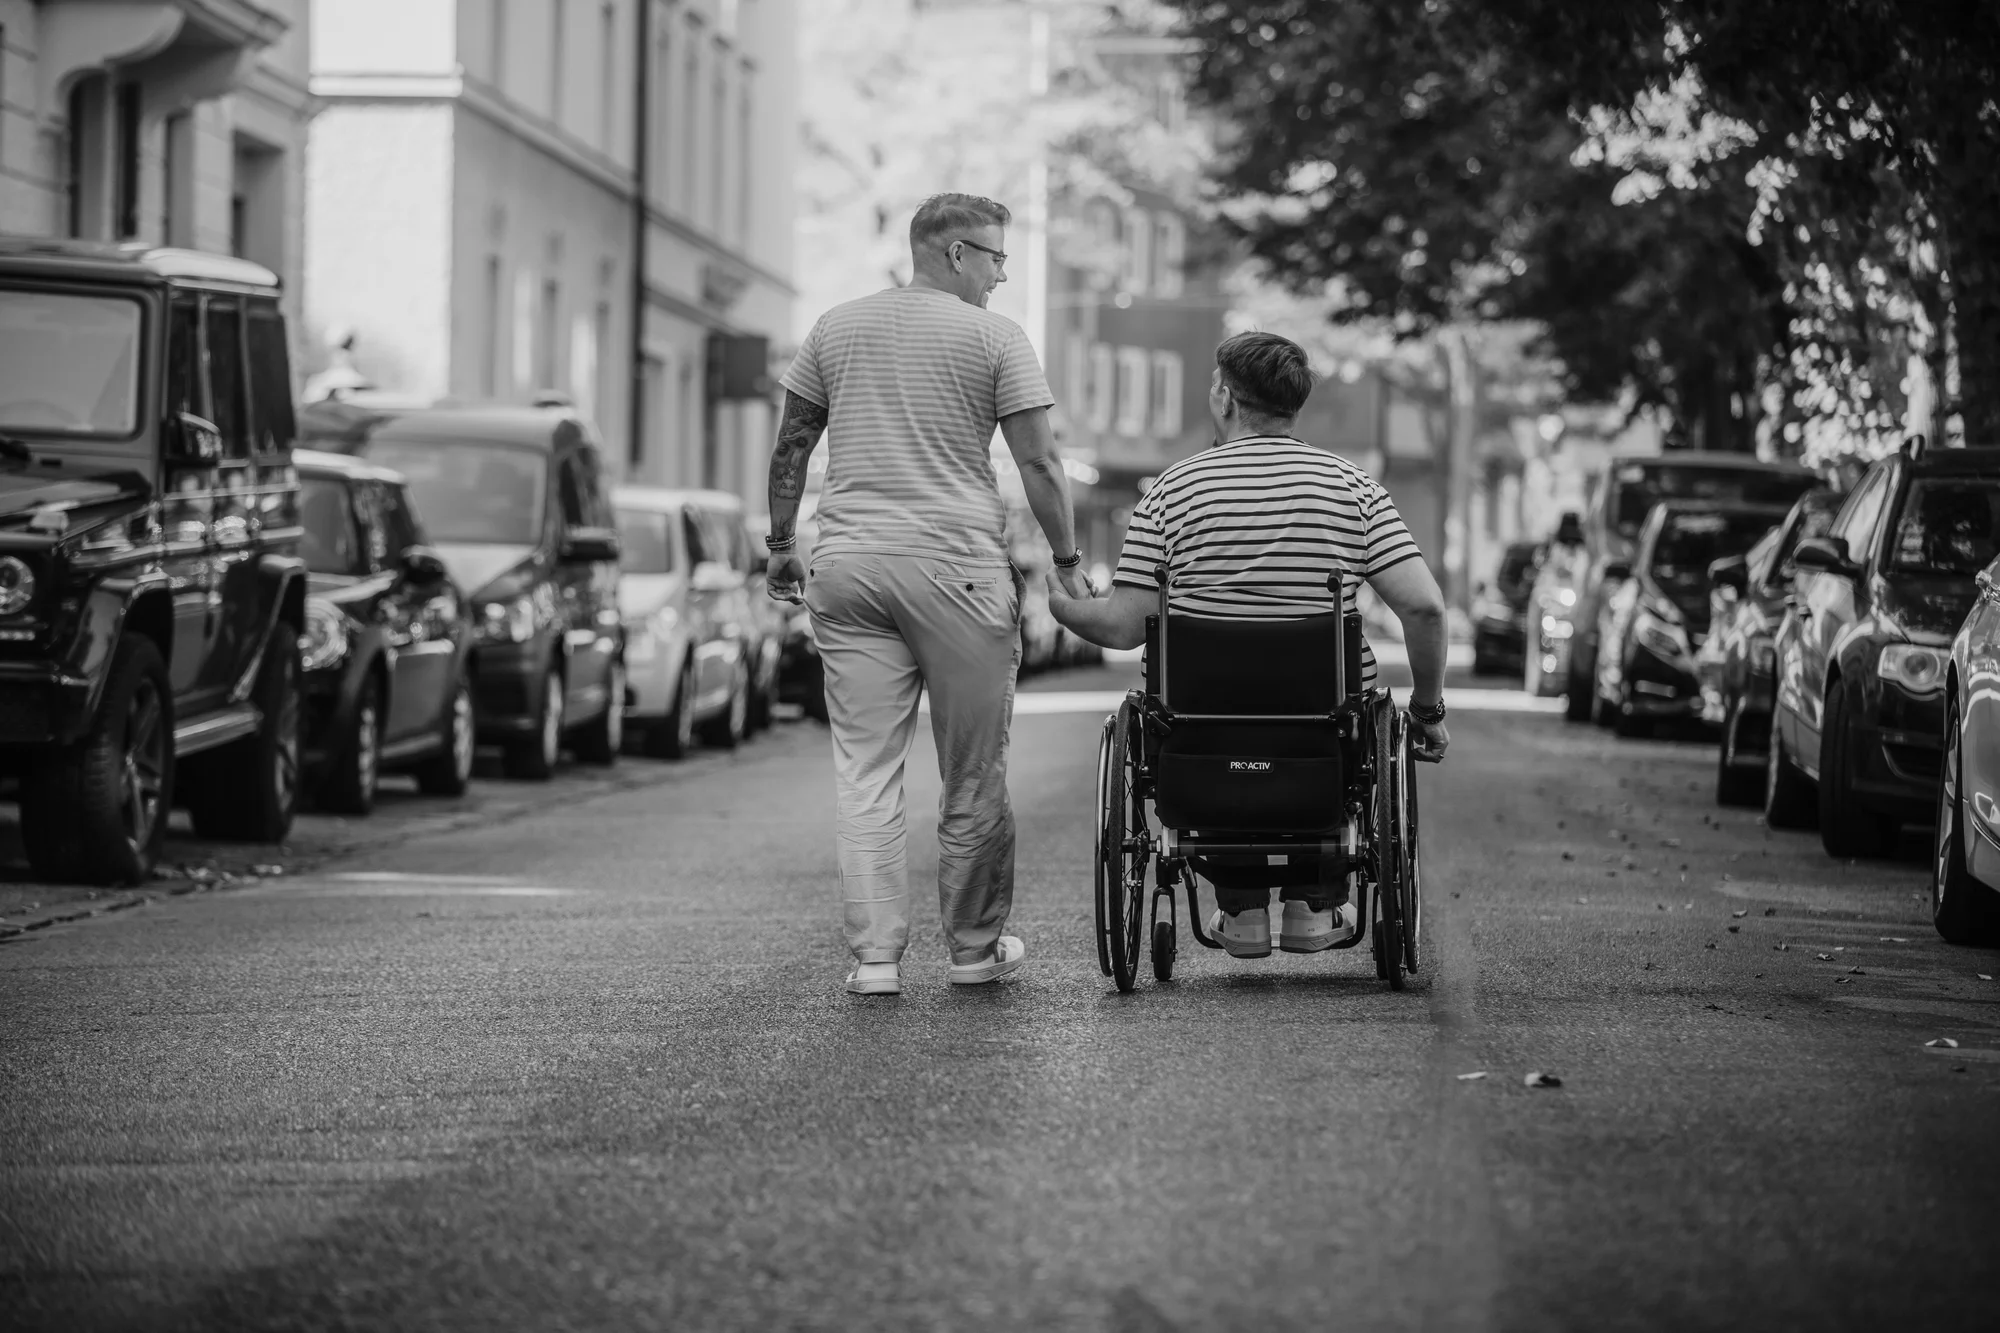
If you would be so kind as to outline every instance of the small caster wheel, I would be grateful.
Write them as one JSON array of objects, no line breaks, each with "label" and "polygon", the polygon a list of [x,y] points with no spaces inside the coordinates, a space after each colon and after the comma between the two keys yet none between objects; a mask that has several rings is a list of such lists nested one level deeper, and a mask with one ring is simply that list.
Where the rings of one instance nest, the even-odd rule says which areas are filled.
[{"label": "small caster wheel", "polygon": [[1151,953],[1153,972],[1157,982],[1166,982],[1171,980],[1177,948],[1176,931],[1171,920],[1163,920],[1154,922]]}]

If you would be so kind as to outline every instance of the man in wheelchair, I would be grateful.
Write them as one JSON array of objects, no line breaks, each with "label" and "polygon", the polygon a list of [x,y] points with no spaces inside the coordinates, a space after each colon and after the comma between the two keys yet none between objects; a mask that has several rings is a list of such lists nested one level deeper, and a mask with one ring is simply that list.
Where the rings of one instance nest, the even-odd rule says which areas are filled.
[{"label": "man in wheelchair", "polygon": [[[1389,781],[1386,760],[1363,758],[1362,730],[1399,727],[1406,756],[1436,763],[1448,746],[1442,692],[1448,638],[1442,593],[1384,488],[1356,466],[1288,433],[1313,385],[1305,350],[1276,334],[1245,333],[1221,343],[1208,397],[1217,443],[1166,470],[1135,507],[1111,589],[1096,598],[1071,598],[1051,584],[1051,611],[1074,634],[1107,648],[1148,647],[1148,684],[1135,721],[1121,722],[1137,739],[1132,749],[1168,756],[1149,773],[1136,753],[1127,762],[1168,828],[1204,823],[1228,840],[1177,859],[1162,851],[1161,897],[1172,912],[1169,877],[1181,863],[1213,883],[1217,904],[1208,929],[1231,955],[1247,959],[1271,953],[1270,894],[1277,887],[1284,905],[1279,948],[1310,953],[1354,944],[1362,927],[1350,887],[1359,854],[1332,845],[1358,774]],[[1414,684],[1405,722],[1375,685],[1375,658],[1360,634],[1354,594],[1363,579],[1402,622]],[[1163,980],[1171,963],[1171,923],[1154,921],[1154,966]],[[1117,818],[1123,843],[1142,842],[1127,828],[1146,819],[1136,800]],[[1343,772],[1344,797],[1313,778]],[[1131,950],[1137,947],[1137,902],[1128,902]],[[1415,967],[1413,921],[1404,927],[1412,971]],[[1414,879],[1414,823],[1407,836]],[[1129,965],[1115,971],[1126,989]]]}]

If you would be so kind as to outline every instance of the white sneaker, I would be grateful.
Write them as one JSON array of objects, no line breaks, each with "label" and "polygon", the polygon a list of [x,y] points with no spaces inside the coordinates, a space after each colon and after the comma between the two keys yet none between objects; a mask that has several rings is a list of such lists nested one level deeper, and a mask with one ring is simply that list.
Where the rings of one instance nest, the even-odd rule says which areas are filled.
[{"label": "white sneaker", "polygon": [[1233,958],[1260,958],[1270,955],[1271,945],[1268,908],[1258,907],[1234,914],[1216,910],[1208,921],[1208,931]]},{"label": "white sneaker", "polygon": [[902,989],[899,964],[894,962],[880,963],[858,963],[846,979],[846,989],[851,993],[868,995],[879,994],[900,994]]},{"label": "white sneaker", "polygon": [[988,959],[969,964],[952,964],[949,970],[949,982],[953,985],[976,985],[996,981],[1018,970],[1025,960],[1025,945],[1018,937],[1002,935],[996,942],[992,956]]},{"label": "white sneaker", "polygon": [[1305,953],[1323,951],[1353,939],[1358,930],[1358,914],[1354,903],[1343,903],[1332,909],[1315,912],[1299,901],[1285,902],[1280,937],[1280,948],[1286,952]]}]

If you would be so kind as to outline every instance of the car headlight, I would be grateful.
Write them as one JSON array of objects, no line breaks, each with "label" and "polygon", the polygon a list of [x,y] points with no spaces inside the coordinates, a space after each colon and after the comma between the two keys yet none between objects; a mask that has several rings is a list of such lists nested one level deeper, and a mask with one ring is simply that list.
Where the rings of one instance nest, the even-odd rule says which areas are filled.
[{"label": "car headlight", "polygon": [[300,637],[301,669],[306,672],[321,670],[337,664],[345,658],[350,647],[345,616],[338,607],[324,601],[308,600],[306,614],[306,627]]},{"label": "car headlight", "polygon": [[482,609],[479,631],[480,642],[500,642],[523,643],[532,638],[535,630],[535,610],[531,596],[523,595],[510,600],[487,603]]},{"label": "car headlight", "polygon": [[0,557],[0,616],[11,616],[25,611],[33,601],[37,581],[32,570],[25,562],[14,556]]},{"label": "car headlight", "polygon": [[1657,655],[1669,660],[1691,655],[1691,647],[1684,628],[1661,613],[1663,609],[1647,603],[1639,608],[1634,627],[1634,635],[1641,644]]},{"label": "car headlight", "polygon": [[1877,672],[1883,679],[1893,682],[1911,694],[1922,696],[1936,693],[1942,688],[1946,661],[1945,652],[1940,648],[1911,644],[1890,644],[1881,649]]},{"label": "car headlight", "polygon": [[1568,619],[1549,614],[1543,614],[1540,624],[1542,634],[1550,640],[1565,640],[1573,636],[1575,625]]}]

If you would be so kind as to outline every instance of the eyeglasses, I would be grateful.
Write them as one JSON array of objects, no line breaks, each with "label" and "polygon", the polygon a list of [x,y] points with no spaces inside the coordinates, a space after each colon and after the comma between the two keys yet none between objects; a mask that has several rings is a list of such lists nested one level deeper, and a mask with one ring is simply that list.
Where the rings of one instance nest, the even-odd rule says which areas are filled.
[{"label": "eyeglasses", "polygon": [[1008,258],[1007,252],[991,248],[965,238],[958,238],[958,242],[985,253],[993,257],[997,266],[1004,266]]}]

